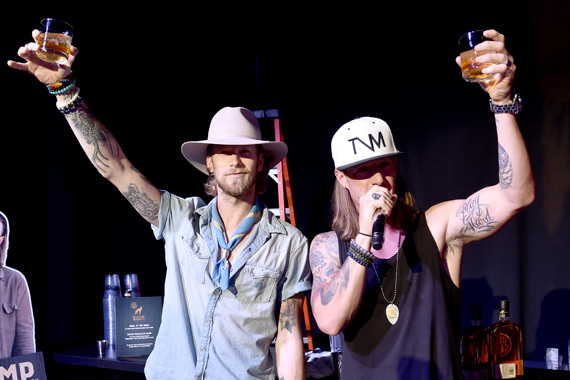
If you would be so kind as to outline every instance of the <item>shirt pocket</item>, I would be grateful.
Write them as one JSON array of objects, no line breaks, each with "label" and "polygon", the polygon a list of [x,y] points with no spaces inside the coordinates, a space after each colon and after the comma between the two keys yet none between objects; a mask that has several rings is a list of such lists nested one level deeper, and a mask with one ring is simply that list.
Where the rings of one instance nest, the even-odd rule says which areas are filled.
[{"label": "shirt pocket", "polygon": [[18,308],[16,305],[12,304],[10,304],[2,303],[2,309],[5,314],[12,315]]},{"label": "shirt pocket", "polygon": [[2,303],[2,311],[0,319],[0,326],[2,330],[0,334],[2,339],[2,345],[9,344],[8,348],[12,346],[11,345],[14,340],[15,334],[16,312],[18,308],[15,304],[10,304]]},{"label": "shirt pocket", "polygon": [[236,296],[241,302],[248,303],[263,303],[271,301],[275,298],[276,287],[280,276],[280,272],[270,268],[246,264],[237,278],[235,284],[237,292]]}]

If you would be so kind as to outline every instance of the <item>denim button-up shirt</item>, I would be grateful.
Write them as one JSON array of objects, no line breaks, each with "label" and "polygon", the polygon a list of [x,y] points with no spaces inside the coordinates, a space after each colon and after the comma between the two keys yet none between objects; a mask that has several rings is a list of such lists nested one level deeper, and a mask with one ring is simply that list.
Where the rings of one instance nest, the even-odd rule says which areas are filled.
[{"label": "denim button-up shirt", "polygon": [[183,199],[163,191],[159,216],[159,226],[153,228],[156,238],[164,240],[167,266],[162,321],[153,351],[148,359],[145,374],[148,380],[220,379],[275,379],[275,371],[269,347],[277,332],[277,320],[281,301],[311,289],[307,239],[295,227],[278,219],[265,207],[262,217],[254,227],[242,251],[231,269],[228,289],[223,291],[212,279],[213,264],[217,261],[218,249],[211,227],[211,207],[216,207],[213,202],[207,205],[198,197]]},{"label": "denim button-up shirt", "polygon": [[1,306],[0,315],[0,358],[22,355],[35,352],[35,340],[34,321],[31,303],[27,281],[21,272],[3,265],[0,269],[0,302]]}]

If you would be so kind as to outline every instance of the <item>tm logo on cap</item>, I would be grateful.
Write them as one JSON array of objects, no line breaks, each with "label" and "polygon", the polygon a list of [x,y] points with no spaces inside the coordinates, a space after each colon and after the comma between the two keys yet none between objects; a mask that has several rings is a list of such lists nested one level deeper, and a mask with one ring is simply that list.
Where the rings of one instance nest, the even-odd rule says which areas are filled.
[{"label": "tm logo on cap", "polygon": [[362,117],[344,124],[334,135],[331,142],[331,147],[333,159],[335,163],[335,167],[340,170],[368,161],[378,158],[401,154],[401,152],[396,149],[391,131],[387,123],[380,119],[371,117]]},{"label": "tm logo on cap", "polygon": [[378,131],[378,139],[375,139],[373,135],[372,134],[368,134],[370,144],[368,144],[358,137],[352,138],[347,140],[349,141],[347,142],[352,143],[353,152],[356,156],[357,152],[357,145],[361,145],[360,144],[356,144],[357,141],[367,148],[371,151],[374,152],[375,150],[375,146],[381,149],[381,143],[385,149],[386,148],[386,144],[385,142],[381,131]]}]

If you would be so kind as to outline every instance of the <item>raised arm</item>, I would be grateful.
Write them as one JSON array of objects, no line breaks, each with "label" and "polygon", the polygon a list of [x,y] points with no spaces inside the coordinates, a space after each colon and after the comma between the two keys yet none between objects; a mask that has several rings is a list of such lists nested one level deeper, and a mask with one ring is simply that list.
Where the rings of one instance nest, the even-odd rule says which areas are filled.
[{"label": "raised arm", "polygon": [[[427,221],[449,270],[451,277],[455,284],[459,285],[463,247],[468,243],[486,238],[497,232],[521,210],[533,202],[535,195],[535,184],[528,153],[514,113],[494,113],[498,143],[498,180],[497,184],[479,190],[466,199],[446,202],[431,207],[426,213]],[[501,63],[486,69],[497,74],[494,81],[482,85],[483,89],[488,92],[492,102],[498,105],[512,104],[512,85],[516,68],[512,57],[505,48],[504,36],[491,29],[484,34],[493,40],[481,43],[481,50],[492,50],[498,53],[481,56],[481,60],[497,62]]]},{"label": "raised arm", "polygon": [[[77,49],[72,47],[70,59],[66,65],[53,65],[40,60],[35,53],[38,49],[37,43],[30,43],[18,50],[19,56],[26,60],[26,64],[8,60],[9,67],[27,72],[33,75],[42,83],[53,88],[61,88],[62,92],[56,94],[58,108],[65,116],[75,135],[87,156],[100,174],[114,184],[118,189],[129,201],[141,216],[151,223],[158,225],[158,211],[160,203],[160,193],[128,160],[112,133],[93,114],[81,98],[80,89],[73,83],[71,75],[71,66],[77,54]],[[36,29],[32,34],[36,42],[39,33]]]}]

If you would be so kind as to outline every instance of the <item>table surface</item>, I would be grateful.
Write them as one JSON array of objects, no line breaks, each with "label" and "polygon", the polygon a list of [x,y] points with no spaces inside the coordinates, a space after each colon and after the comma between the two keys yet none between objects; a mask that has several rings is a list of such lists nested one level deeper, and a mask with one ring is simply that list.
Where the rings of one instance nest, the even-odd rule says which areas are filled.
[{"label": "table surface", "polygon": [[[58,363],[101,368],[130,372],[144,373],[144,367],[148,356],[141,356],[120,358],[110,357],[98,357],[96,344],[72,349],[58,353],[53,353],[53,360]],[[545,374],[547,373],[552,375],[556,373],[557,378],[570,378],[570,371],[557,371],[547,370],[544,361],[535,361],[525,360],[524,363],[525,370],[530,370],[528,374],[540,373]]]},{"label": "table surface", "polygon": [[67,351],[58,353],[53,353],[53,359],[56,363],[95,367],[130,372],[144,373],[144,368],[148,355],[142,356],[120,358],[110,357],[99,357],[98,354],[96,344],[92,345],[68,350]]}]

